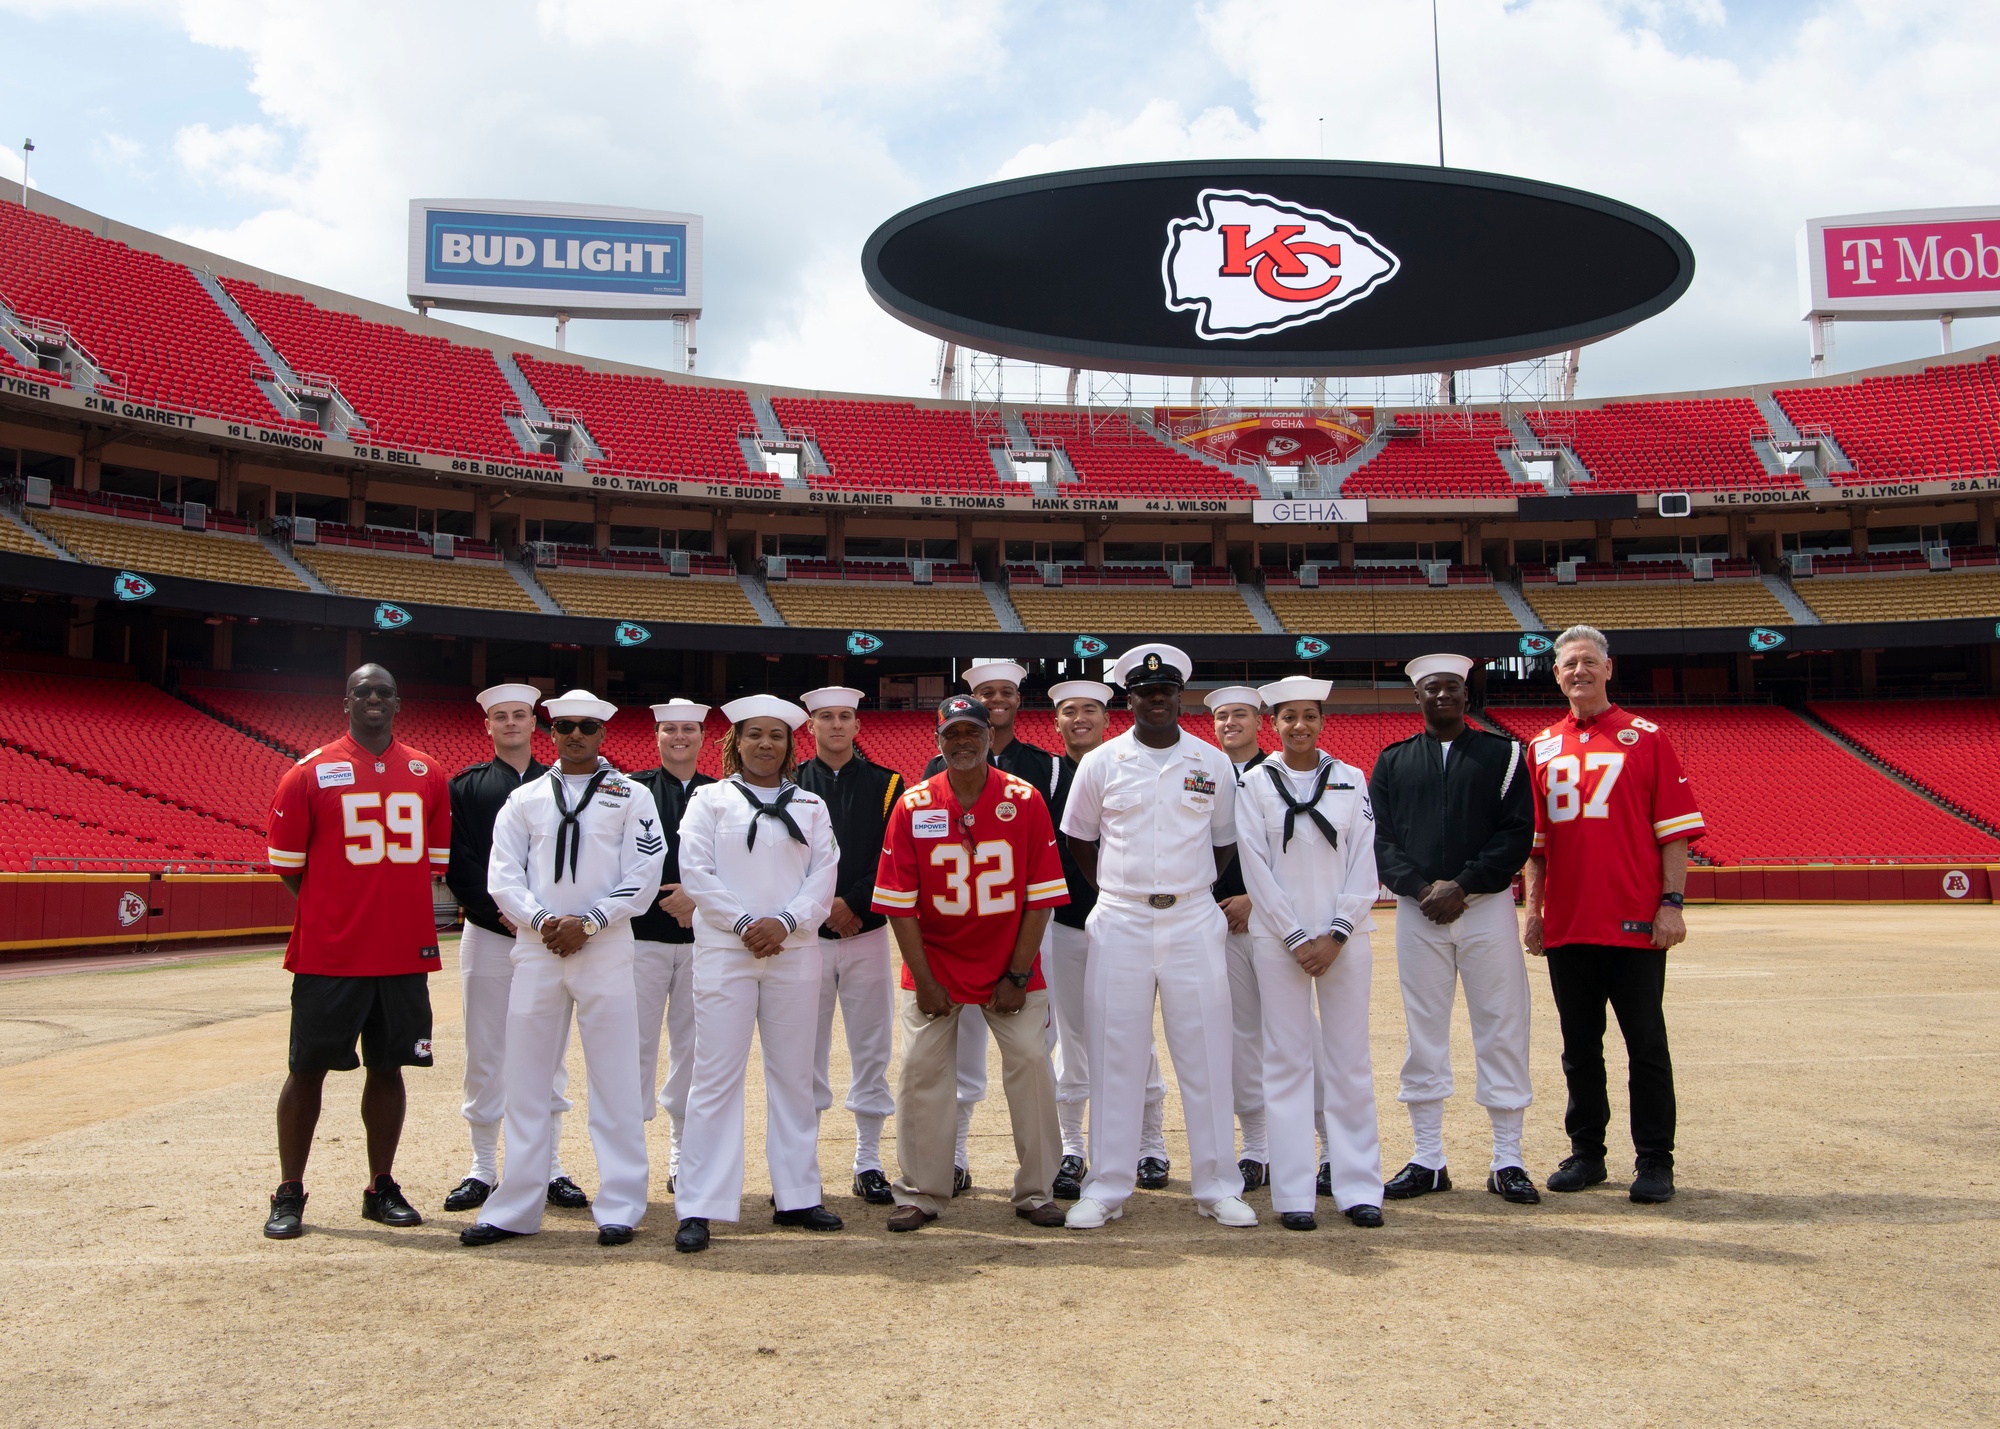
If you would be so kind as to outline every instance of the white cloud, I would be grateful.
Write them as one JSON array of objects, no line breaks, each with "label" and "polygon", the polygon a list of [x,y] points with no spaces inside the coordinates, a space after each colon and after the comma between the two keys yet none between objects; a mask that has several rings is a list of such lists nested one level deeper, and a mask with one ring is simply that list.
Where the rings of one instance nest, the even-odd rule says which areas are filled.
[{"label": "white cloud", "polygon": [[[20,150],[0,144],[0,182],[10,183],[17,186],[21,183],[23,172],[23,156]],[[40,188],[39,183],[35,181],[31,174],[28,185],[31,190]]]}]

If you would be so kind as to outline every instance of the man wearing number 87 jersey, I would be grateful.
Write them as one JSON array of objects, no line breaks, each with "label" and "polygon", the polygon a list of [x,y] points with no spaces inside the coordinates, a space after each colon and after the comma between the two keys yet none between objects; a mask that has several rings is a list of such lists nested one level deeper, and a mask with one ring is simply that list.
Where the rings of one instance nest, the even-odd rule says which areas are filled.
[{"label": "man wearing number 87 jersey", "polygon": [[369,663],[349,675],[344,703],[349,733],[305,755],[281,780],[268,818],[268,861],[299,900],[284,965],[294,975],[288,1077],[280,1094],[277,1115],[281,1178],[264,1230],[271,1239],[300,1236],[306,1196],[303,1181],[327,1072],[367,1067],[360,1105],[371,1177],[361,1205],[364,1218],[397,1227],[422,1224],[390,1174],[407,1106],[400,1067],[433,1065],[427,974],[440,966],[430,885],[448,864],[451,838],[448,782],[435,759],[394,739],[393,726],[400,704],[396,682],[386,669]]},{"label": "man wearing number 87 jersey", "polygon": [[1553,1191],[1578,1191],[1604,1180],[1609,1109],[1602,1047],[1607,1000],[1616,1013],[1628,1052],[1630,1116],[1637,1165],[1629,1196],[1634,1202],[1659,1203],[1672,1198],[1676,1105],[1663,1005],[1666,952],[1687,936],[1682,911],[1688,844],[1705,826],[1674,750],[1658,725],[1617,708],[1607,694],[1613,667],[1603,633],[1581,624],[1564,631],[1554,645],[1555,675],[1571,713],[1541,731],[1531,746],[1531,769],[1537,800],[1533,852],[1526,868],[1526,950],[1546,955],[1563,1038],[1562,1062],[1570,1094],[1566,1122],[1572,1153],[1546,1183]]}]

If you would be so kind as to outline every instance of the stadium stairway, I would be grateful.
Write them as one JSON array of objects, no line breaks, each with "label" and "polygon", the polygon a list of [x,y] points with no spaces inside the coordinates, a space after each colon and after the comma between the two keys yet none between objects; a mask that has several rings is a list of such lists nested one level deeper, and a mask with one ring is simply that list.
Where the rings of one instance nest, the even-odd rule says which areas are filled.
[{"label": "stadium stairway", "polygon": [[1818,615],[1803,600],[1783,576],[1766,573],[1759,576],[1761,582],[1772,595],[1790,614],[1794,622],[1803,625],[1818,625],[1822,623]]}]

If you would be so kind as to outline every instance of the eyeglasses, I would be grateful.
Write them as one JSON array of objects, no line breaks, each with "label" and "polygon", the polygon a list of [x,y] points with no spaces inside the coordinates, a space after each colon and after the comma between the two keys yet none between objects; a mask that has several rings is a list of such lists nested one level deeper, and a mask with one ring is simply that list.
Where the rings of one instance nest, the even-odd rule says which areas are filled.
[{"label": "eyeglasses", "polygon": [[552,722],[552,728],[557,734],[568,735],[578,733],[588,736],[595,735],[603,729],[603,723],[595,719],[558,719]]}]

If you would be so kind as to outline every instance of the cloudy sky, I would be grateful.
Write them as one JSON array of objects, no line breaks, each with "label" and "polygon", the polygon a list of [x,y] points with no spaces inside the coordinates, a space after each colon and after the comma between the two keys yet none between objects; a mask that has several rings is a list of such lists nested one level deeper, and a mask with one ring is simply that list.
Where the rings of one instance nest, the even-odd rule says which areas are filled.
[{"label": "cloudy sky", "polygon": [[[1245,155],[1435,162],[1429,0],[1216,0],[1203,4],[955,0],[541,0],[360,0],[319,8],[237,0],[0,0],[0,42],[11,80],[0,94],[0,178],[20,179],[19,135],[34,138],[33,184],[76,203],[303,279],[400,304],[409,197],[555,198],[705,214],[708,280],[700,366],[712,374],[823,388],[925,394],[937,346],[879,313],[861,287],[857,257],[868,231],[893,212],[934,194],[996,178],[1112,162]],[[1807,215],[2000,201],[2000,4],[1975,0],[1439,0],[1447,160],[1597,190],[1648,209],[1682,230],[1698,254],[1696,285],[1674,310],[1585,354],[1584,395],[1671,390],[1804,376],[1808,362],[1794,269],[1794,235]],[[1838,369],[1936,352],[1934,324],[1847,324],[1838,333]],[[668,359],[666,325],[575,323],[572,348],[645,363]],[[1959,345],[2000,339],[2000,319],[1958,324]],[[504,332],[545,338],[545,323],[469,317]]]}]

